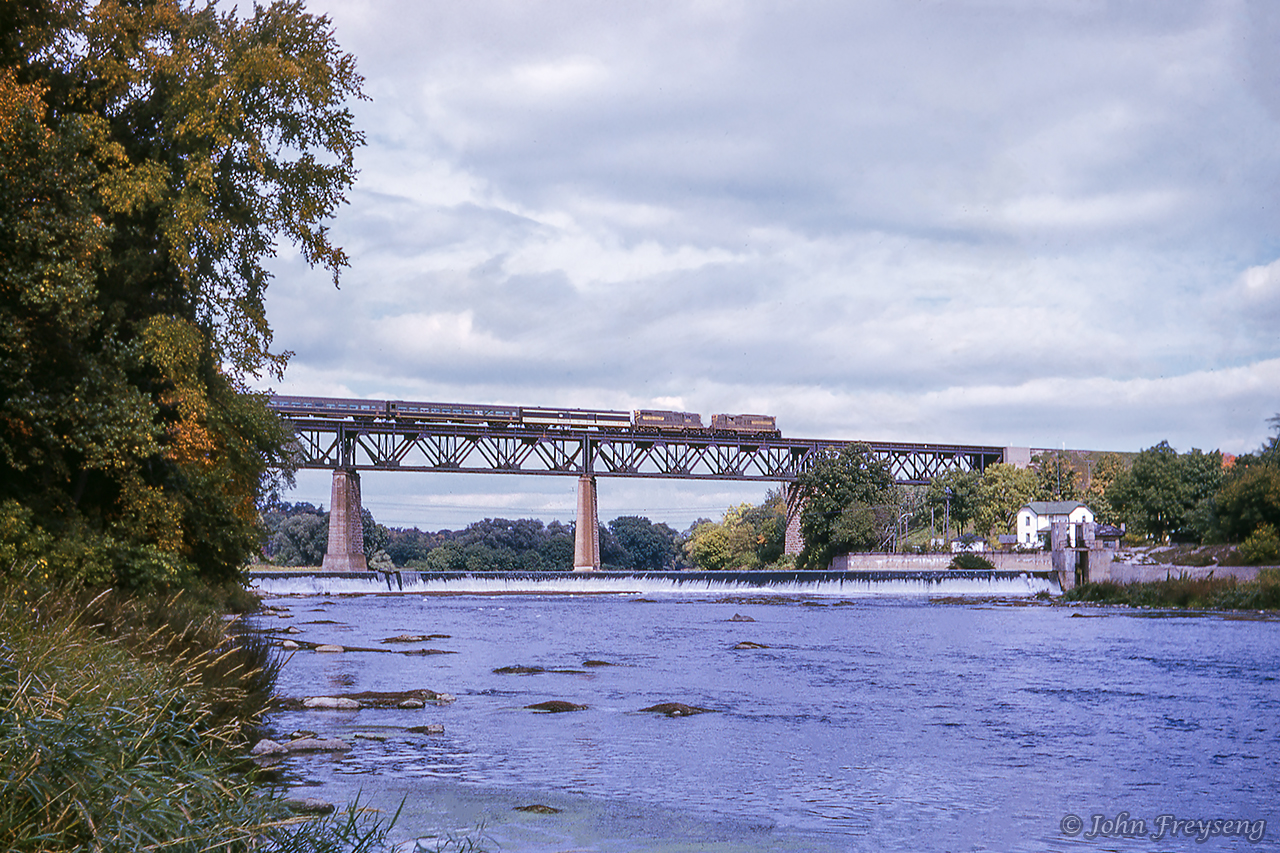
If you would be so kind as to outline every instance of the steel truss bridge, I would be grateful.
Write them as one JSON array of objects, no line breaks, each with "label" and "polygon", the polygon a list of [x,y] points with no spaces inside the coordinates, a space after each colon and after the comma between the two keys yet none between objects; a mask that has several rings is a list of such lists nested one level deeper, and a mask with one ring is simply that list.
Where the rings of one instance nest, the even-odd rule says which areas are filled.
[{"label": "steel truss bridge", "polygon": [[[349,420],[307,416],[294,412],[280,415],[295,428],[299,467],[306,469],[482,473],[787,482],[793,482],[823,454],[856,443],[850,441],[803,439],[744,433],[662,433],[629,429],[598,429],[401,421],[386,419]],[[1004,447],[900,443],[863,441],[900,484],[923,484],[952,471],[980,471],[1005,459]]]}]

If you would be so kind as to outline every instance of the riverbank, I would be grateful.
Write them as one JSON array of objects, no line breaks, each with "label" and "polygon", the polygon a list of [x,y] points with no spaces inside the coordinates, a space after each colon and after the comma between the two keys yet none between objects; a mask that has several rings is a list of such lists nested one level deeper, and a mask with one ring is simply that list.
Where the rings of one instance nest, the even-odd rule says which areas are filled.
[{"label": "riverbank", "polygon": [[107,591],[95,597],[41,587],[34,578],[10,575],[0,580],[0,835],[7,850],[28,853],[77,850],[132,851],[160,846],[167,851],[245,850],[264,846],[279,850],[368,850],[381,841],[385,829],[353,809],[338,815],[299,818],[279,790],[272,790],[244,759],[275,682],[274,650],[253,634],[236,634],[231,621],[184,597],[129,599]]},{"label": "riverbank", "polygon": [[1086,583],[1069,590],[1063,596],[1064,602],[1091,602],[1139,607],[1218,610],[1280,610],[1280,568],[1254,569],[1252,580],[1243,580],[1234,576],[1217,576],[1202,569],[1194,575],[1188,572],[1174,574],[1180,567],[1172,566],[1164,569],[1167,576],[1163,579],[1123,582],[1112,580]]}]

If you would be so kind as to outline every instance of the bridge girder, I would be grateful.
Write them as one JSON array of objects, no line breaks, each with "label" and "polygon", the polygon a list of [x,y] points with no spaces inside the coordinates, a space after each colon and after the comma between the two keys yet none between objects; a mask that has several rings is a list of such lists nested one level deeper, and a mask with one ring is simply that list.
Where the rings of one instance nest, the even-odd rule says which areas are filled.
[{"label": "bridge girder", "polygon": [[[586,476],[778,482],[793,482],[823,452],[839,449],[855,442],[736,434],[655,434],[650,432],[430,423],[285,418],[295,428],[300,468]],[[922,484],[953,470],[979,470],[1003,460],[1003,448],[984,446],[917,444],[863,441],[887,466],[897,483]]]}]

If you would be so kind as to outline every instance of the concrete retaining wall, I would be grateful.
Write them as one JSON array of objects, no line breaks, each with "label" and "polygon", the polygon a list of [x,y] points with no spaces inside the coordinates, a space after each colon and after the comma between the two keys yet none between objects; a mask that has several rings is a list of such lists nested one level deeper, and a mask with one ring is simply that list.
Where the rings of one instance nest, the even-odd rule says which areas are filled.
[{"label": "concrete retaining wall", "polygon": [[[947,570],[954,555],[948,553],[918,554],[854,553],[838,556],[832,561],[831,569],[837,571],[936,571]],[[993,564],[997,571],[1053,571],[1051,552],[1016,553],[995,552],[985,552],[979,555]]]}]

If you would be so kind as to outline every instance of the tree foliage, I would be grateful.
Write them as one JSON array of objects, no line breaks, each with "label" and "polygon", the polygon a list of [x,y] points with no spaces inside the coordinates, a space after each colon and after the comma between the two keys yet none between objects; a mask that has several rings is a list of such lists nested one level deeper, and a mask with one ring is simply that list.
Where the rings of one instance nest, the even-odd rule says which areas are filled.
[{"label": "tree foliage", "polygon": [[944,529],[948,520],[951,532],[958,533],[976,519],[979,506],[979,488],[981,481],[981,473],[977,471],[960,471],[956,469],[930,481],[925,497],[925,504],[932,509],[935,526]]},{"label": "tree foliage", "polygon": [[1117,453],[1109,452],[1101,455],[1091,468],[1088,485],[1081,499],[1094,511],[1096,520],[1102,523],[1114,524],[1121,521],[1113,510],[1108,495],[1113,484],[1124,474],[1127,469],[1124,459]]},{"label": "tree foliage", "polygon": [[634,516],[623,516],[609,522],[608,527],[616,542],[621,553],[618,564],[621,568],[632,571],[659,571],[673,568],[678,552],[675,531],[664,523],[655,524],[646,518]]},{"label": "tree foliage", "polygon": [[799,520],[806,545],[797,559],[797,567],[803,569],[826,569],[836,554],[872,550],[882,545],[892,533],[897,516],[892,476],[865,444],[851,444],[836,452],[830,452],[820,457],[796,482],[803,508]]},{"label": "tree foliage", "polygon": [[1128,470],[1121,473],[1107,492],[1108,503],[1117,516],[1124,520],[1130,531],[1162,542],[1175,535],[1181,538],[1200,539],[1204,533],[1203,513],[1197,510],[1215,495],[1223,482],[1222,455],[1218,452],[1204,453],[1197,448],[1182,456],[1165,441],[1138,453]]},{"label": "tree foliage", "polygon": [[1079,481],[1080,473],[1074,467],[1070,456],[1065,451],[1052,451],[1032,457],[1032,469],[1036,476],[1037,485],[1035,499],[1046,501],[1072,501],[1080,499]]},{"label": "tree foliage", "polygon": [[1280,414],[1267,420],[1275,432],[1256,453],[1239,456],[1224,478],[1221,487],[1211,500],[1202,503],[1198,508],[1197,516],[1210,537],[1222,541],[1244,542],[1252,538],[1256,541],[1271,542],[1280,526]]},{"label": "tree foliage", "polygon": [[985,468],[978,489],[978,508],[975,514],[975,526],[979,532],[988,535],[995,533],[1007,533],[1013,529],[1018,510],[1036,497],[1040,480],[1034,471],[1017,467],[1011,464],[1001,463]]},{"label": "tree foliage", "polygon": [[288,469],[287,436],[260,398],[244,394],[244,377],[282,369],[288,354],[272,352],[263,298],[270,277],[264,265],[279,241],[295,244],[309,262],[337,274],[347,260],[324,227],[354,179],[353,153],[362,141],[346,105],[362,84],[351,57],[339,52],[326,19],[307,15],[299,2],[256,7],[248,19],[175,0],[32,0],[6,4],[0,43],[0,322],[0,499],[32,540],[46,534],[59,544],[54,568],[68,578],[142,586],[179,582],[193,574],[212,580],[229,579],[259,543],[255,500],[271,471]]},{"label": "tree foliage", "polygon": [[692,565],[701,570],[751,570],[776,563],[783,557],[786,523],[786,502],[781,490],[769,490],[762,505],[743,503],[728,509],[720,523],[703,519],[691,526],[684,545],[685,554]]}]

